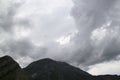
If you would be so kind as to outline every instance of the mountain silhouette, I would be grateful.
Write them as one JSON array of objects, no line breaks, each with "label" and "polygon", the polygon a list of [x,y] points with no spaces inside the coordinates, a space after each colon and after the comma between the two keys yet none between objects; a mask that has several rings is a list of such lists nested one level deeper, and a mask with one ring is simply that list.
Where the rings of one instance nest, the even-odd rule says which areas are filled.
[{"label": "mountain silhouette", "polygon": [[47,59],[42,59],[34,62],[29,65],[25,68],[23,70],[29,74],[30,75],[31,75],[33,80],[120,80],[120,76],[114,75],[106,75],[94,76],[80,69],[68,64],[68,63],[57,61],[51,60],[53,59],[45,58]]},{"label": "mountain silhouette", "polygon": [[90,78],[92,78],[92,76],[86,72],[83,71],[78,68],[76,68],[64,62],[55,61],[51,59],[45,58],[47,59],[41,59],[43,60],[36,61],[32,63],[28,66],[25,68],[24,69],[28,74],[32,76],[33,80],[79,80],[83,79],[85,80],[89,77]]},{"label": "mountain silhouette", "polygon": [[94,76],[84,71],[69,64],[64,62],[57,61],[47,58],[43,59],[33,62],[30,64],[25,68],[21,69],[18,63],[9,56],[5,56],[0,58],[0,80],[120,80],[120,76],[116,75],[104,75]]},{"label": "mountain silhouette", "polygon": [[32,63],[25,68],[24,67],[24,71],[25,71],[30,75],[32,76],[33,80],[120,80],[120,76],[114,75],[108,75],[94,76],[80,69],[68,64],[64,62],[56,61],[55,61],[51,59],[47,58],[45,59],[39,60]]}]

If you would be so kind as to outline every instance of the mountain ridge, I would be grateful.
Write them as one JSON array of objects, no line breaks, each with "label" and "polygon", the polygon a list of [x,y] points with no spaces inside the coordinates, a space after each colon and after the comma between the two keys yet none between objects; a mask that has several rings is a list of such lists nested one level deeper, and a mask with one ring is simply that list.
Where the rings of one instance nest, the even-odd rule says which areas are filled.
[{"label": "mountain ridge", "polygon": [[65,62],[57,61],[47,58],[35,61],[30,64],[25,68],[22,69],[19,65],[12,57],[8,56],[2,56],[4,57],[0,57],[0,80],[120,80],[120,76],[118,75],[101,75],[95,76],[88,73],[80,69],[69,64]]},{"label": "mountain ridge", "polygon": [[114,75],[103,75],[95,76],[88,73],[82,70],[67,63],[59,61],[56,61],[49,58],[44,58],[46,59],[42,59],[34,62],[30,64],[25,68],[23,69],[27,72],[28,72],[29,75],[32,75],[33,80],[120,80],[120,76]]}]

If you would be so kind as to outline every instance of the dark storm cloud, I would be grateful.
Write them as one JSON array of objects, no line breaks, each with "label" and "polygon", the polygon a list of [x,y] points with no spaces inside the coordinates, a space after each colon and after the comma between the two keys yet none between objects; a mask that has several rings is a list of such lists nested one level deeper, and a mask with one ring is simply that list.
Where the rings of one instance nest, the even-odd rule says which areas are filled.
[{"label": "dark storm cloud", "polygon": [[118,56],[119,54],[120,56],[120,47],[119,42],[115,39],[113,39],[105,48],[103,52],[105,54],[100,55],[104,58],[102,59],[109,59],[107,60],[113,59],[113,58]]},{"label": "dark storm cloud", "polygon": [[[71,59],[71,62],[77,62],[78,66],[80,64],[87,65],[91,65],[102,62],[116,59],[117,56],[120,55],[120,46],[117,44],[120,44],[119,36],[120,30],[118,26],[120,26],[118,23],[119,22],[120,15],[117,14],[120,12],[120,8],[118,7],[120,3],[119,0],[73,0],[74,4],[73,11],[72,9],[72,14],[76,22],[77,26],[79,32],[78,33],[72,40],[75,44],[78,49],[76,50],[74,55]],[[101,29],[101,27],[105,31],[105,35],[102,39],[98,40],[95,40],[91,39],[91,36],[93,36],[93,33],[96,29],[96,31]],[[96,39],[104,35],[100,35],[102,31],[102,29],[101,32],[97,32],[100,34],[96,36]],[[108,25],[106,25],[106,24],[111,21],[113,21]],[[95,33],[94,33],[95,36],[97,34]],[[98,43],[99,41],[99,45]]]}]

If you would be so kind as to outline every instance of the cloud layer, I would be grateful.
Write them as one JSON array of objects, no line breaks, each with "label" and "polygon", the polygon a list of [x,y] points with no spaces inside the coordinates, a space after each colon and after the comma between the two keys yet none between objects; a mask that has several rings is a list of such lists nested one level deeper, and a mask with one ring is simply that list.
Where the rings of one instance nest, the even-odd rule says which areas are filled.
[{"label": "cloud layer", "polygon": [[[0,33],[1,38],[0,43],[1,43],[0,48],[1,54],[0,52],[1,57],[3,55],[10,55],[14,58],[24,66],[31,62],[31,61],[46,57],[57,59],[59,55],[60,56],[62,57],[63,55],[64,54],[60,55],[62,48],[62,47],[58,45],[60,44],[56,42],[57,38],[61,38],[60,37],[70,33],[73,31],[74,31],[74,27],[71,25],[74,25],[73,20],[68,13],[70,13],[70,7],[66,6],[69,4],[71,7],[73,3],[69,2],[67,3],[63,0],[62,0],[59,2],[55,1],[57,0],[52,0],[53,3],[52,4],[48,4],[49,2],[49,0],[45,0],[37,1],[39,0],[32,1],[28,0],[24,1],[24,0],[19,1],[15,1],[7,0],[6,1],[2,0],[1,6],[0,8],[4,10],[2,12],[1,10],[0,19],[1,19],[0,23],[0,27],[1,35]],[[28,61],[24,61],[24,58],[28,59]],[[57,49],[56,50],[56,51],[53,50]],[[55,4],[57,5],[52,5]],[[70,30],[69,28],[70,26]]]},{"label": "cloud layer", "polygon": [[29,63],[35,60],[47,57],[52,58],[56,60],[66,61],[67,62],[77,66],[83,67],[83,69],[89,68],[89,66],[109,61],[113,61],[114,60],[116,61],[120,59],[119,57],[120,53],[120,35],[119,37],[120,31],[120,17],[119,12],[120,14],[120,9],[119,7],[120,1],[118,0],[71,0],[66,1],[64,0],[57,1],[55,0],[51,0],[51,2],[48,1],[50,0],[24,0],[17,1],[5,0],[1,0],[0,5],[0,18],[0,56],[5,55],[10,55],[16,59],[21,65],[21,66],[25,66]]},{"label": "cloud layer", "polygon": [[[118,0],[99,0],[101,1],[95,0],[90,0],[92,1],[86,0],[73,0],[74,4],[75,4],[72,11],[72,15],[73,15],[76,22],[77,26],[79,32],[78,33],[73,39],[73,40],[77,46],[76,46],[78,49],[73,57],[73,61],[74,59],[79,63],[77,64],[81,64],[81,63],[86,65],[90,65],[102,62],[116,59],[116,58],[120,53],[120,45],[119,47],[120,40],[119,36],[120,30],[119,25],[119,15],[118,15],[120,11],[119,5],[120,3]],[[117,15],[118,17],[116,17]]]}]

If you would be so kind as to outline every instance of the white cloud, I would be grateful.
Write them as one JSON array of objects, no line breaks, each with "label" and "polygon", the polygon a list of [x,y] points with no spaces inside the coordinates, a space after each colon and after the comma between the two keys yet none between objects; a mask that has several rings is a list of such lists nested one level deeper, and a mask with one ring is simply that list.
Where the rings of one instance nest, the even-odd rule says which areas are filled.
[{"label": "white cloud", "polygon": [[20,28],[16,27],[14,29],[14,38],[17,40],[21,39],[26,38],[28,37],[31,31],[31,29],[27,29],[23,27]]},{"label": "white cloud", "polygon": [[18,11],[18,14],[15,16],[19,19],[24,18],[22,19],[26,18],[30,19],[31,25],[32,27],[33,25],[32,30],[30,36],[29,36],[32,41],[37,44],[41,44],[41,43],[45,45],[46,44],[51,42],[55,40],[54,39],[58,38],[62,36],[72,32],[75,31],[76,27],[75,29],[75,23],[71,15],[70,14],[71,10],[73,6],[73,4],[71,0],[66,0],[68,1],[63,0],[57,1],[59,0],[38,0],[40,1],[36,0],[32,1],[33,0],[27,0],[22,6]]},{"label": "white cloud", "polygon": [[69,43],[70,41],[70,37],[71,39],[70,34],[69,36],[65,37],[67,36],[63,36],[56,40],[56,43],[57,41],[60,45],[64,45]]},{"label": "white cloud", "polygon": [[90,69],[88,71],[90,74],[97,75],[112,74],[120,74],[120,61],[109,61],[111,62],[106,62],[94,65],[93,65],[89,67]]}]

